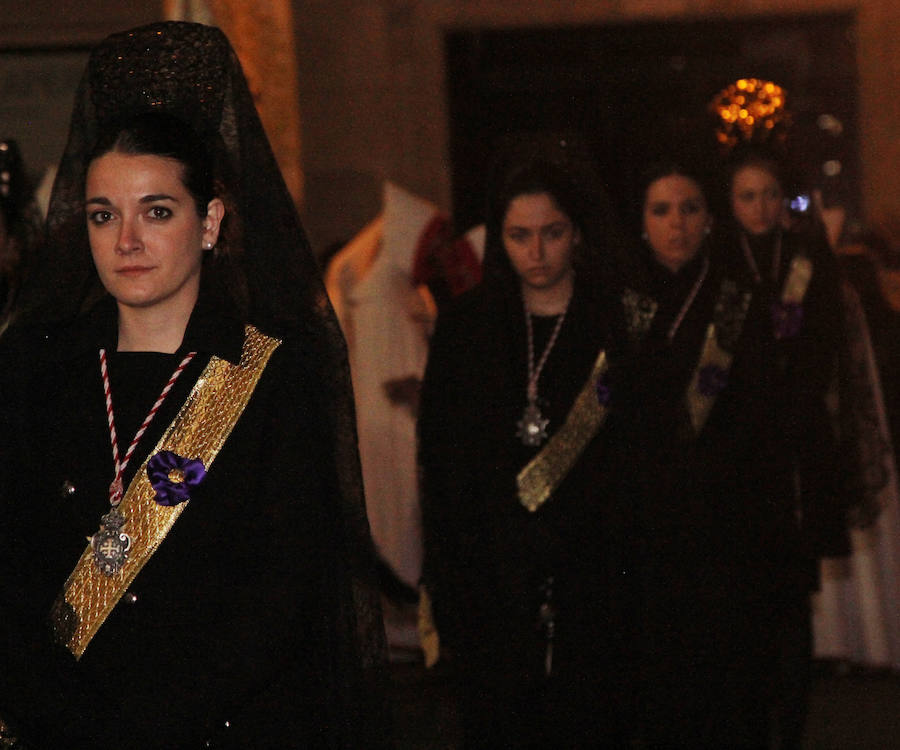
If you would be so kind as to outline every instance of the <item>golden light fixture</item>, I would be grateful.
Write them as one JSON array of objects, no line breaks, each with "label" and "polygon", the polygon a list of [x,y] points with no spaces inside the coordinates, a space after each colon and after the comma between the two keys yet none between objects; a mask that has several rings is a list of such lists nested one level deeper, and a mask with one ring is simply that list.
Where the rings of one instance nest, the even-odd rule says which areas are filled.
[{"label": "golden light fixture", "polygon": [[717,140],[724,145],[732,146],[741,140],[748,141],[767,140],[779,124],[788,125],[790,118],[785,106],[787,94],[783,88],[774,82],[753,78],[742,78],[729,85],[714,97],[709,106],[712,113],[718,118]]}]

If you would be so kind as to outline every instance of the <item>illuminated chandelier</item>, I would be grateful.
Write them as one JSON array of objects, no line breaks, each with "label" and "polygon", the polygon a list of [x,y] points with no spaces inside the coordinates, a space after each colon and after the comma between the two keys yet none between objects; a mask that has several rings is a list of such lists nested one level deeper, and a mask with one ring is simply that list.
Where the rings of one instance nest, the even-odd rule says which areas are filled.
[{"label": "illuminated chandelier", "polygon": [[722,146],[730,148],[740,141],[767,141],[771,139],[782,139],[790,122],[790,116],[785,105],[787,94],[781,86],[773,82],[754,78],[742,78],[729,85],[714,97],[709,106],[711,111],[718,119],[716,138]]}]

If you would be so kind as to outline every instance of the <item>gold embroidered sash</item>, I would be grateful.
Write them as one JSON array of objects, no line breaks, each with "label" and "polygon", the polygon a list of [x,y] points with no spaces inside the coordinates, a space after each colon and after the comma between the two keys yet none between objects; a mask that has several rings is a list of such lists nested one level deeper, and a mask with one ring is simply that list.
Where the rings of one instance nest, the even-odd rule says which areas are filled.
[{"label": "gold embroidered sash", "polygon": [[[572,406],[564,424],[551,438],[546,445],[516,476],[520,503],[533,513],[544,504],[561,483],[605,421],[607,409],[598,399],[598,383],[608,368],[606,352],[600,351],[590,376]],[[659,306],[653,299],[634,290],[626,288],[621,299],[629,341],[638,343],[649,329]]]},{"label": "gold embroidered sash", "polygon": [[785,304],[802,304],[809,287],[813,271],[813,265],[809,257],[797,255],[792,261],[789,272],[782,289],[781,301]]},{"label": "gold embroidered sash", "polygon": [[733,281],[724,278],[716,303],[712,321],[708,326],[700,356],[687,389],[686,401],[692,427],[695,435],[701,431],[719,395],[724,388],[732,363],[736,344],[744,325],[752,296],[749,291],[741,292]]},{"label": "gold embroidered sash", "polygon": [[207,471],[243,412],[272,354],[281,342],[247,325],[240,363],[234,365],[217,357],[211,358],[175,419],[135,475],[119,507],[127,520],[121,529],[133,539],[129,555],[120,571],[112,576],[105,575],[97,568],[90,543],[67,580],[51,615],[57,636],[78,660],[91,640],[140,571],[160,545],[190,501],[169,507],[158,505],[146,469],[149,458],[164,450],[202,461]]},{"label": "gold embroidered sash", "polygon": [[[734,283],[727,279],[723,283],[714,314],[714,320],[708,328],[700,359],[689,384],[686,399],[692,427],[696,435],[701,431],[719,394],[724,387],[733,359],[733,351],[745,320],[751,297],[749,292],[739,293]],[[780,303],[787,306],[800,306],[805,298],[813,272],[813,264],[807,256],[799,255],[792,259],[789,271],[782,288]],[[775,331],[776,338],[782,337]]]},{"label": "gold embroidered sash", "polygon": [[534,512],[551,496],[574,465],[587,445],[597,432],[606,418],[607,408],[598,401],[597,383],[608,368],[606,352],[601,349],[590,376],[576,399],[563,425],[550,439],[544,447],[518,474],[517,479],[519,501],[530,511]]}]

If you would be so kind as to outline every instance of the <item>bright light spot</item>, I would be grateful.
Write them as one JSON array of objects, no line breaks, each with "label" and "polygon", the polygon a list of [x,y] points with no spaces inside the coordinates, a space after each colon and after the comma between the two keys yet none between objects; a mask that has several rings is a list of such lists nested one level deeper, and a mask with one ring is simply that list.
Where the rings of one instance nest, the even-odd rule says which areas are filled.
[{"label": "bright light spot", "polygon": [[819,128],[835,136],[840,136],[843,130],[843,126],[840,120],[831,114],[822,114],[817,120],[817,124]]}]

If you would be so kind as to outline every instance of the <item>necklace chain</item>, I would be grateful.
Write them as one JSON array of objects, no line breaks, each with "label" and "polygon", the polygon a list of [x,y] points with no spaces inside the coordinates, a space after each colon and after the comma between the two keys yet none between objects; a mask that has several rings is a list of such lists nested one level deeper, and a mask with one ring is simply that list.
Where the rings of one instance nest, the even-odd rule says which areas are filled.
[{"label": "necklace chain", "polygon": [[[741,233],[740,240],[746,261],[757,284],[761,282],[761,275],[755,258],[749,245],[747,237],[745,233]],[[779,275],[781,261],[782,241],[782,233],[779,229],[776,234],[772,263],[771,275],[773,283],[777,283]]]},{"label": "necklace chain", "polygon": [[571,299],[566,302],[566,307],[558,317],[552,333],[536,366],[534,362],[534,339],[531,315],[526,304],[525,308],[528,354],[528,368],[527,399],[530,404],[536,403],[538,395],[538,379],[557,340],[569,307]]},{"label": "necklace chain", "polygon": [[708,256],[706,256],[700,273],[671,326],[667,334],[667,340],[671,342],[674,338],[687,313],[690,309],[706,278],[710,265]]}]

